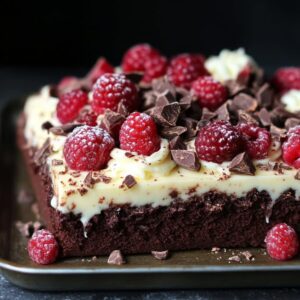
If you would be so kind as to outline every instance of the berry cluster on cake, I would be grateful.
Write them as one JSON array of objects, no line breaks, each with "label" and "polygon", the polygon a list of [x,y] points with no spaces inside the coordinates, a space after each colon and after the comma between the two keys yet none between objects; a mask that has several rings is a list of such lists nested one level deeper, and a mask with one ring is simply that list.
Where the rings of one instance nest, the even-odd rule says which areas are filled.
[{"label": "berry cluster on cake", "polygon": [[[29,243],[29,253],[34,260],[41,263],[51,262],[57,257],[107,255],[117,250],[125,254],[150,253],[164,253],[168,250],[204,249],[214,247],[263,247],[267,231],[276,224],[295,227],[300,221],[300,183],[300,68],[293,67],[281,68],[268,80],[262,69],[242,48],[235,51],[224,50],[217,56],[206,57],[197,53],[184,53],[168,59],[149,44],[140,44],[129,49],[123,57],[121,66],[115,68],[104,58],[100,58],[85,78],[65,77],[56,85],[47,86],[28,98],[18,124],[18,140],[28,168],[46,230],[36,233]],[[295,232],[289,227],[278,232],[293,232],[293,256],[297,251],[298,243]],[[40,251],[45,245],[51,245],[47,252]],[[266,240],[273,240],[270,233]]]}]

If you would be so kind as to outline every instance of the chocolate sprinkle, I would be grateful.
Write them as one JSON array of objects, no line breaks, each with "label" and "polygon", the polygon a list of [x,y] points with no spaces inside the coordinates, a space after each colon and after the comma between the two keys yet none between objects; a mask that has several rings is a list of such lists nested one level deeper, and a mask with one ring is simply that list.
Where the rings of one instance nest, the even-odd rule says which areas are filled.
[{"label": "chocolate sprinkle", "polygon": [[241,174],[250,175],[254,175],[255,173],[255,168],[252,162],[252,161],[246,153],[247,152],[243,152],[234,157],[229,166],[229,170],[232,172],[235,172]]},{"label": "chocolate sprinkle", "polygon": [[197,171],[200,169],[201,165],[194,151],[186,150],[171,150],[171,153],[172,157],[176,164],[186,169],[190,170]]},{"label": "chocolate sprinkle", "polygon": [[113,251],[112,251],[108,258],[107,262],[108,264],[121,265],[126,263],[126,262],[120,250],[115,250]]},{"label": "chocolate sprinkle", "polygon": [[122,184],[123,185],[127,186],[127,188],[131,188],[137,184],[136,180],[135,179],[132,175],[127,175],[123,181]]},{"label": "chocolate sprinkle", "polygon": [[166,260],[169,256],[169,251],[167,250],[163,251],[151,251],[151,253],[153,256],[155,258],[159,260]]}]

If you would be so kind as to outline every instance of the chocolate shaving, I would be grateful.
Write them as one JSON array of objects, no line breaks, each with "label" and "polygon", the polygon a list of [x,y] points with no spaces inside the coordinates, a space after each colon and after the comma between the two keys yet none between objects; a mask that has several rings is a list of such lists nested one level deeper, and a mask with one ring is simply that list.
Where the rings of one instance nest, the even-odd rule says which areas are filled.
[{"label": "chocolate shaving", "polygon": [[42,147],[35,152],[33,159],[34,163],[38,166],[40,166],[45,162],[46,158],[49,154],[51,149],[50,148],[50,140],[48,137],[47,139],[44,143]]},{"label": "chocolate shaving", "polygon": [[203,108],[201,118],[202,119],[198,122],[197,127],[199,129],[203,127],[208,124],[211,120],[215,118],[217,114],[215,113],[217,112],[213,112],[207,109],[208,108]]},{"label": "chocolate shaving", "polygon": [[190,139],[196,136],[198,129],[198,121],[192,118],[186,118],[184,119],[183,120],[184,126],[185,126],[187,130],[185,136],[186,134],[187,139]]},{"label": "chocolate shaving", "polygon": [[136,84],[140,83],[140,82],[142,79],[144,74],[141,72],[135,72],[131,73],[127,73],[125,74],[126,78],[130,80],[134,83]]},{"label": "chocolate shaving", "polygon": [[291,128],[296,127],[294,126],[300,125],[300,119],[296,118],[290,118],[286,119],[286,120],[284,125],[287,130],[289,130]]},{"label": "chocolate shaving", "polygon": [[42,125],[42,129],[48,130],[53,127],[52,123],[48,121],[44,122]]},{"label": "chocolate shaving", "polygon": [[246,112],[252,112],[256,109],[258,104],[256,99],[244,93],[241,93],[234,97],[232,104],[233,104],[233,107],[237,108],[235,109],[240,109]]},{"label": "chocolate shaving", "polygon": [[174,137],[169,143],[170,150],[186,150],[186,146],[180,136],[176,136],[178,137]]},{"label": "chocolate shaving", "polygon": [[155,258],[159,260],[166,260],[169,256],[169,251],[167,250],[163,251],[151,251],[151,253],[153,256]]},{"label": "chocolate shaving", "polygon": [[120,101],[117,107],[117,113],[118,113],[125,117],[129,114],[129,112],[126,106],[123,102],[124,101]]},{"label": "chocolate shaving", "polygon": [[245,153],[247,152],[243,152],[234,157],[229,166],[229,170],[232,172],[235,172],[241,174],[250,175],[254,175],[255,173],[255,168],[251,160],[247,154]]},{"label": "chocolate shaving", "polygon": [[227,101],[218,108],[215,112],[217,116],[218,121],[219,120],[230,121],[230,113],[228,107],[231,102],[230,100],[228,101]]},{"label": "chocolate shaving", "polygon": [[162,126],[175,126],[179,115],[180,113],[180,105],[176,102],[165,105],[156,107],[154,117],[156,119],[157,123],[161,125]]},{"label": "chocolate shaving", "polygon": [[270,114],[267,110],[267,109],[263,107],[260,111],[255,114],[257,115],[259,119],[261,124],[266,127],[266,126],[270,126],[271,124],[271,118]]},{"label": "chocolate shaving", "polygon": [[158,95],[156,101],[156,106],[163,106],[176,101],[175,97],[174,96],[171,92],[167,91],[166,91],[163,93]]},{"label": "chocolate shaving", "polygon": [[179,101],[180,106],[183,111],[189,109],[191,106],[193,99],[194,98],[190,95],[185,95],[187,96],[182,97]]},{"label": "chocolate shaving", "polygon": [[152,85],[154,91],[158,93],[156,94],[161,94],[165,92],[166,91],[170,92],[175,98],[176,96],[176,91],[175,86],[170,83],[164,78],[163,79],[159,79],[153,80]]},{"label": "chocolate shaving", "polygon": [[258,121],[255,119],[249,114],[241,110],[238,110],[238,117],[239,123],[253,123],[258,125]]},{"label": "chocolate shaving", "polygon": [[71,124],[67,124],[60,126],[53,127],[49,129],[50,132],[56,135],[60,135],[64,136],[70,133],[76,128],[84,125],[82,124],[75,124],[69,123]]},{"label": "chocolate shaving", "polygon": [[126,262],[120,250],[115,250],[113,251],[112,251],[108,258],[107,262],[108,264],[121,265],[126,263]]},{"label": "chocolate shaving", "polygon": [[200,169],[201,165],[194,151],[186,150],[171,150],[171,153],[172,157],[176,164],[186,169],[190,170],[197,171]]},{"label": "chocolate shaving", "polygon": [[225,83],[224,83],[228,90],[229,96],[232,97],[238,94],[239,93],[246,91],[247,89],[246,85],[243,84],[235,80],[227,80],[229,81],[225,81]]},{"label": "chocolate shaving", "polygon": [[176,126],[174,127],[164,127],[161,131],[161,136],[168,139],[171,139],[177,136],[179,136],[187,131],[187,128],[182,126]]},{"label": "chocolate shaving", "polygon": [[122,183],[123,187],[124,185],[128,188],[131,188],[137,184],[136,180],[135,179],[132,175],[127,175],[123,181]]}]

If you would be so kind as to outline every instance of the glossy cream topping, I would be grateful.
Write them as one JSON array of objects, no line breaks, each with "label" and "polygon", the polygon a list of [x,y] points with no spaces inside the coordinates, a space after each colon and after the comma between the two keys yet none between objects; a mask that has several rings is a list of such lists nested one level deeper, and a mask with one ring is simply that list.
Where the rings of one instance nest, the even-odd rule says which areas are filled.
[{"label": "glossy cream topping", "polygon": [[281,98],[281,102],[285,105],[285,109],[291,113],[298,112],[300,111],[300,90],[296,90],[294,89],[285,93]]},{"label": "glossy cream topping", "polygon": [[[25,134],[29,144],[38,145],[49,136],[53,152],[48,159],[49,168],[52,180],[54,195],[51,204],[54,208],[64,213],[72,212],[76,214],[81,214],[81,220],[84,226],[96,214],[107,208],[112,204],[128,204],[132,206],[142,206],[148,204],[155,207],[168,205],[174,200],[174,196],[179,197],[184,201],[195,195],[199,195],[212,190],[216,190],[241,197],[254,188],[259,191],[266,190],[275,201],[281,193],[291,188],[295,190],[297,198],[300,192],[299,181],[294,178],[296,170],[283,170],[283,173],[262,170],[258,168],[255,176],[240,175],[231,173],[228,168],[228,162],[221,164],[210,163],[202,161],[202,166],[199,172],[186,170],[175,165],[171,159],[166,139],[162,139],[160,150],[147,157],[127,152],[117,148],[113,149],[107,168],[99,171],[92,172],[93,178],[98,178],[92,186],[85,179],[89,173],[69,170],[66,166],[63,155],[63,148],[66,137],[45,134],[46,130],[41,130],[41,125],[46,121],[55,122],[55,105],[50,112],[48,100],[52,98],[44,96],[44,92],[39,96],[29,97],[26,107],[31,109],[25,109],[27,120]],[[275,142],[270,152],[270,159],[254,162],[258,164],[273,164],[272,160],[280,157],[280,149]],[[130,188],[123,184],[123,180],[128,175],[134,176],[137,184]],[[193,149],[193,141],[190,141],[189,148]],[[43,116],[40,112],[48,110]]]},{"label": "glossy cream topping", "polygon": [[222,82],[229,80],[233,80],[237,79],[239,73],[249,64],[254,64],[253,59],[245,53],[244,48],[239,48],[238,50],[232,51],[226,49],[222,50],[218,56],[212,56],[208,58],[205,62],[205,66],[215,80]]}]

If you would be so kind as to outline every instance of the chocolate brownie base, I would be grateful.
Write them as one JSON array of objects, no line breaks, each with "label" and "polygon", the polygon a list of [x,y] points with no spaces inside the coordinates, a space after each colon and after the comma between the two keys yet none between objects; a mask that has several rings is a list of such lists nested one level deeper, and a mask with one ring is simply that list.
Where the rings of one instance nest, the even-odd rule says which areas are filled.
[{"label": "chocolate brownie base", "polygon": [[[187,201],[183,201],[174,194],[174,200],[171,205],[154,208],[150,206],[134,207],[127,205],[112,206],[92,218],[86,228],[87,239],[84,235],[84,229],[78,216],[71,214],[63,214],[51,207],[50,202],[53,195],[50,179],[46,165],[37,165],[33,159],[35,150],[27,147],[23,133],[24,127],[24,117],[21,115],[18,126],[18,142],[27,166],[28,171],[37,197],[41,215],[46,226],[56,237],[61,247],[61,257],[76,256],[108,255],[112,250],[119,249],[125,254],[144,253],[149,253],[153,250],[178,250],[210,248],[214,246],[223,247],[258,247],[263,245],[266,232],[274,223],[285,222],[296,227],[300,221],[300,203],[295,198],[295,193],[292,189],[283,193],[273,206],[269,195],[266,191],[259,192],[254,189],[244,197],[239,198],[216,191],[212,191],[199,196],[193,196]],[[270,219],[268,224],[265,220]]]}]

